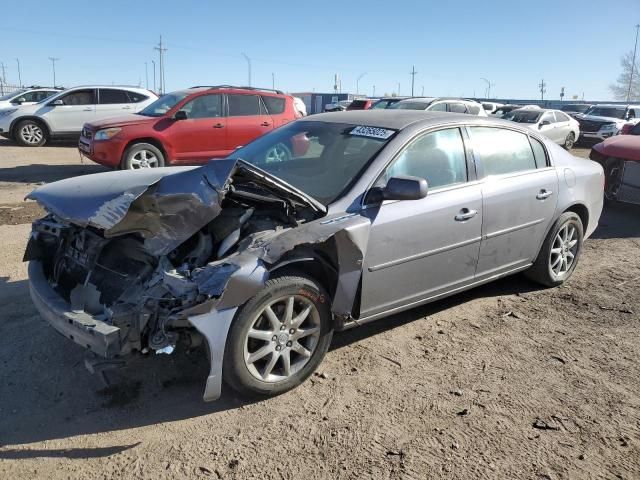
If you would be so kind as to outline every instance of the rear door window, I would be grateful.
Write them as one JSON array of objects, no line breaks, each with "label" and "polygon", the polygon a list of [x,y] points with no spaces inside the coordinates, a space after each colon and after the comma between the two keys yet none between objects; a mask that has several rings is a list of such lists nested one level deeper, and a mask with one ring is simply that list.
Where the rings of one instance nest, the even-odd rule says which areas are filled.
[{"label": "rear door window", "polygon": [[131,103],[137,103],[145,100],[149,97],[138,92],[128,91],[127,90],[127,94]]},{"label": "rear door window", "polygon": [[537,168],[544,168],[548,166],[547,156],[544,148],[541,142],[536,139],[532,137],[529,137],[533,151],[536,165]]},{"label": "rear door window", "polygon": [[99,104],[123,104],[130,103],[129,98],[126,92],[122,90],[112,89],[99,89]]},{"label": "rear door window", "polygon": [[492,127],[468,127],[471,133],[474,156],[479,157],[484,171],[484,176],[500,175],[520,172],[537,169],[536,160],[530,143],[526,135],[512,130]]},{"label": "rear door window", "polygon": [[262,96],[262,99],[269,115],[275,115],[284,113],[285,109],[285,98],[280,97],[268,96],[264,95],[266,96]]},{"label": "rear door window", "polygon": [[229,94],[228,98],[229,116],[250,116],[263,114],[260,102],[260,97],[256,95],[251,95]]},{"label": "rear door window", "polygon": [[445,103],[437,103],[435,104],[434,104],[427,109],[430,111],[447,111],[447,108]]},{"label": "rear door window", "polygon": [[554,112],[556,119],[557,122],[559,123],[563,122],[567,122],[569,121],[569,117],[566,115],[560,112]]},{"label": "rear door window", "polygon": [[467,113],[468,111],[465,105],[464,104],[452,102],[448,104],[449,108],[449,111],[455,113]]}]

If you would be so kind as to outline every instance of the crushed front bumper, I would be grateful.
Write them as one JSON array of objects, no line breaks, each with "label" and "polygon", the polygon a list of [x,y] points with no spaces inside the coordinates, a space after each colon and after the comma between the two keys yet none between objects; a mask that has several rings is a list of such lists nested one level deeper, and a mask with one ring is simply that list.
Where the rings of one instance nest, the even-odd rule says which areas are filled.
[{"label": "crushed front bumper", "polygon": [[81,312],[72,311],[70,306],[49,284],[45,276],[41,262],[32,260],[29,264],[28,271],[29,276],[30,294],[34,304],[43,318],[59,333],[92,352],[105,358],[111,358],[119,354],[122,349],[121,329],[107,323],[96,316]]}]

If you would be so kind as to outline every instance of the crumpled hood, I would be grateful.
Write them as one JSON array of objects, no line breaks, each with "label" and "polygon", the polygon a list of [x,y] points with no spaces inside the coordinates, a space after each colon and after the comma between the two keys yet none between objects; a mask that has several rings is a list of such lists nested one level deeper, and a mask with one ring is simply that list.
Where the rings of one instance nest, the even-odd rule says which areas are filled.
[{"label": "crumpled hood", "polygon": [[614,157],[629,160],[640,161],[640,136],[632,135],[616,135],[618,136],[611,137],[593,147],[594,150],[608,157]]},{"label": "crumpled hood", "polygon": [[149,117],[141,115],[131,114],[115,117],[111,117],[106,119],[89,122],[85,125],[94,130],[116,127],[121,127],[131,125],[150,123],[160,120],[158,117]]},{"label": "crumpled hood", "polygon": [[235,160],[216,160],[199,167],[170,167],[129,171],[114,171],[66,179],[43,186],[30,193],[26,198],[35,200],[47,210],[61,219],[82,227],[90,226],[102,230],[107,238],[136,232],[143,236],[145,249],[155,255],[166,255],[214,219],[221,212],[221,203],[231,183],[233,175],[238,169],[288,196],[321,212],[322,206],[284,182],[244,162]]}]

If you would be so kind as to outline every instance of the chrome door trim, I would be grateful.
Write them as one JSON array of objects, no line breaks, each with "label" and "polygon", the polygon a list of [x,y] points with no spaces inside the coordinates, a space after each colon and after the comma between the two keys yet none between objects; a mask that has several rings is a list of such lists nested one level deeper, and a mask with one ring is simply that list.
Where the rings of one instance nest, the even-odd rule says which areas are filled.
[{"label": "chrome door trim", "polygon": [[486,234],[482,236],[482,240],[486,240],[516,231],[540,224],[546,219],[539,219],[512,227],[511,227]]}]

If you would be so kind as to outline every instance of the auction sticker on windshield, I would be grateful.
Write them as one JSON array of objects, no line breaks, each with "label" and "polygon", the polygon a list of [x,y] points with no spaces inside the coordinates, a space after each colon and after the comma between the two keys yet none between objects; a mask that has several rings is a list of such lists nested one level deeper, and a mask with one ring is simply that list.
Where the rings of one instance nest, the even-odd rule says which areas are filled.
[{"label": "auction sticker on windshield", "polygon": [[392,136],[396,132],[393,130],[375,127],[363,126],[357,126],[349,133],[352,135],[362,136],[371,138],[386,139]]}]

